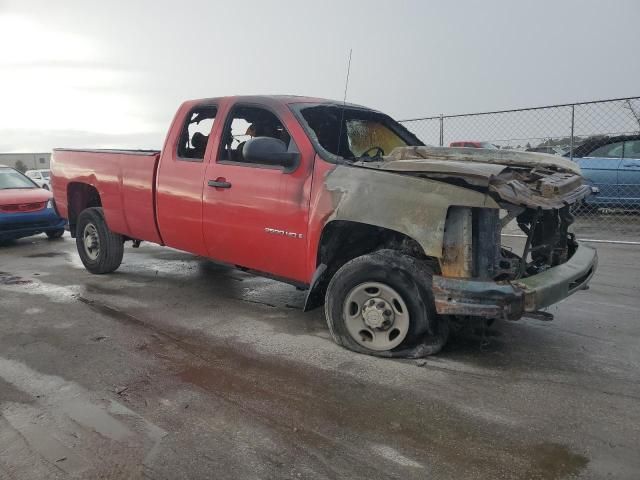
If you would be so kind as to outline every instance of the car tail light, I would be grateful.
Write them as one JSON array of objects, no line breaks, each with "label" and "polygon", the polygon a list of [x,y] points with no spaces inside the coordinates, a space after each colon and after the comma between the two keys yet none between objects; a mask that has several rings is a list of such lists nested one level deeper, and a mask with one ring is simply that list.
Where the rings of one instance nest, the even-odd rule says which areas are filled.
[{"label": "car tail light", "polygon": [[31,202],[33,203],[28,203],[8,205],[0,205],[0,213],[25,213],[37,211],[44,209],[47,203],[48,202]]}]

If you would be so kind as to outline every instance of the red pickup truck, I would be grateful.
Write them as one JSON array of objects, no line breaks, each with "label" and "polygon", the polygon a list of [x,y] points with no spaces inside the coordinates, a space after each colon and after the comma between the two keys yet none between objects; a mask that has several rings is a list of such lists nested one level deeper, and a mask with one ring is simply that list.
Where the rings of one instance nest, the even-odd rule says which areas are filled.
[{"label": "red pickup truck", "polygon": [[[122,262],[124,241],[150,241],[243,268],[308,289],[305,310],[324,304],[331,335],[339,344],[359,352],[383,356],[421,356],[439,351],[447,340],[450,324],[477,319],[515,319],[559,301],[587,285],[597,266],[596,250],[578,243],[568,229],[572,221],[571,206],[591,193],[574,162],[554,156],[504,150],[428,147],[400,124],[381,112],[354,105],[313,98],[284,96],[210,98],[185,102],[176,113],[162,151],[55,149],[52,160],[52,186],[59,215],[67,219],[84,266],[94,274],[112,273]],[[520,254],[501,246],[501,229],[514,219],[528,238]]]}]

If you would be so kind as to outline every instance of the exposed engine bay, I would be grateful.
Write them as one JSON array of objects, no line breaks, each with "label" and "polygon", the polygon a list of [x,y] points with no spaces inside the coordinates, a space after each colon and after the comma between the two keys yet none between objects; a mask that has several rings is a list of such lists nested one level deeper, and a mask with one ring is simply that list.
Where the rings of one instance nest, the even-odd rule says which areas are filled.
[{"label": "exposed engine bay", "polygon": [[[567,261],[578,247],[574,235],[568,231],[574,219],[571,211],[572,205],[591,194],[591,186],[585,185],[577,165],[566,159],[550,155],[504,150],[490,150],[463,148],[420,147],[396,148],[380,162],[367,162],[363,166],[428,178],[488,193],[502,209],[486,208],[450,207],[444,234],[442,272],[446,277],[471,278],[499,281],[515,280],[537,274]],[[502,246],[501,236],[504,227],[514,220],[526,239],[524,251],[516,253]]]}]

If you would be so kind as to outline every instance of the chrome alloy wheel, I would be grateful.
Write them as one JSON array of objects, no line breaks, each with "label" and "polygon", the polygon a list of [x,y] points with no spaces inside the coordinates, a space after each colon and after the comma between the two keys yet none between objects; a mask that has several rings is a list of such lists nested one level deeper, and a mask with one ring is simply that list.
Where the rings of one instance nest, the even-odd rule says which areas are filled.
[{"label": "chrome alloy wheel", "polygon": [[87,255],[90,259],[95,261],[98,257],[100,252],[100,243],[98,233],[96,228],[93,223],[88,223],[85,227],[83,233],[83,242],[85,251]]},{"label": "chrome alloy wheel", "polygon": [[343,312],[347,329],[352,338],[359,344],[368,349],[378,351],[390,350],[400,345],[407,335],[410,323],[409,312],[403,299],[395,290],[387,285],[376,282],[366,282],[356,286],[348,293],[343,306]]}]

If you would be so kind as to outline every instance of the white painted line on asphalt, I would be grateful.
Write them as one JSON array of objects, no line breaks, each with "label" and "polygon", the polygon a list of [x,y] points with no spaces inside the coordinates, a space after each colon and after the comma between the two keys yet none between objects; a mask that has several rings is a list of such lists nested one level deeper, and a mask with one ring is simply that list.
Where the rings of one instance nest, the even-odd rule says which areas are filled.
[{"label": "white painted line on asphalt", "polygon": [[78,476],[83,472],[89,469],[91,465],[87,460],[56,438],[55,431],[44,425],[42,419],[43,413],[41,409],[34,408],[25,404],[4,404],[2,408],[2,415],[9,423],[23,438],[30,450],[40,455],[52,465],[72,476]]},{"label": "white painted line on asphalt", "polygon": [[41,373],[20,362],[0,357],[0,377],[18,389],[38,399],[38,403],[46,409],[57,415],[63,415],[73,420],[88,430],[96,432],[102,436],[118,442],[126,441],[135,436],[135,432],[122,421],[111,415],[131,417],[136,424],[143,428],[143,434],[155,443],[165,436],[166,432],[123,405],[108,399],[109,405],[103,406],[91,399],[96,396],[74,382],[68,381],[60,377]]},{"label": "white painted line on asphalt", "polygon": [[16,293],[23,293],[33,295],[42,295],[46,297],[51,301],[57,303],[71,303],[75,301],[77,296],[81,290],[81,285],[76,285],[60,286],[39,281],[28,278],[18,277],[26,283],[6,284],[0,285],[0,290]]},{"label": "white painted line on asphalt", "polygon": [[[634,245],[640,245],[640,241],[629,241],[609,240],[589,239],[581,238],[577,238],[581,242],[600,243],[607,244],[611,244]],[[521,234],[502,234],[502,236],[520,238],[526,238],[526,236]]]},{"label": "white painted line on asphalt", "polygon": [[395,463],[405,467],[420,468],[424,468],[423,465],[403,455],[394,449],[388,446],[384,445],[375,445],[371,447],[376,453],[389,460]]}]

